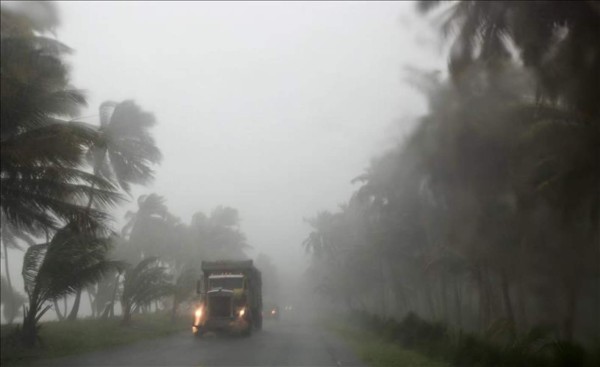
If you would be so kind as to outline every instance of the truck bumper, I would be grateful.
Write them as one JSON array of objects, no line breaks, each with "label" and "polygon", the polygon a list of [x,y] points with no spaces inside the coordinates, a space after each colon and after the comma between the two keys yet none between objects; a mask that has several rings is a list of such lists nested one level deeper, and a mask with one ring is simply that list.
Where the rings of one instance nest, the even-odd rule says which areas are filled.
[{"label": "truck bumper", "polygon": [[193,325],[194,332],[201,330],[204,332],[211,331],[241,332],[245,330],[250,327],[250,324],[245,320],[241,318],[219,318],[217,319],[210,319],[206,320],[198,325]]}]

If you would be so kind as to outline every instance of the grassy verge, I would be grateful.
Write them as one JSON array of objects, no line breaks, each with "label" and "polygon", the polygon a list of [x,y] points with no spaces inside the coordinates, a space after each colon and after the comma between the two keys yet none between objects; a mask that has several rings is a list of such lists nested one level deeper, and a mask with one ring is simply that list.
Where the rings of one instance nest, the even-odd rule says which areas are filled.
[{"label": "grassy verge", "polygon": [[[363,312],[355,312],[344,320],[336,329],[351,341],[364,361],[375,366],[397,365],[416,366],[433,366],[448,365],[466,367],[500,366],[505,367],[583,367],[600,366],[600,344],[595,346],[591,345],[586,348],[580,344],[559,339],[551,330],[540,326],[516,335],[505,321],[499,320],[495,323],[483,334],[477,334],[454,330],[440,322],[433,322],[422,319],[415,314],[409,314],[400,321],[389,318],[383,318]],[[351,325],[356,329],[350,329],[347,325]]]},{"label": "grassy verge", "polygon": [[342,323],[336,324],[329,324],[328,328],[333,331],[347,341],[363,362],[373,367],[390,367],[394,366],[411,367],[446,367],[450,365],[441,361],[434,360],[419,353],[405,349],[400,346],[396,343],[384,340],[373,333],[352,328]]},{"label": "grassy verge", "polygon": [[130,343],[142,340],[161,337],[176,332],[187,330],[190,323],[188,319],[183,318],[173,322],[167,314],[156,313],[144,315],[135,315],[132,324],[128,326],[122,326],[120,318],[106,320],[84,319],[70,322],[66,321],[60,322],[46,322],[41,324],[40,334],[43,344],[33,349],[25,349],[17,344],[13,332],[15,327],[2,326],[1,335],[1,357],[0,362],[1,366],[18,365],[26,365],[36,360],[78,354]]}]

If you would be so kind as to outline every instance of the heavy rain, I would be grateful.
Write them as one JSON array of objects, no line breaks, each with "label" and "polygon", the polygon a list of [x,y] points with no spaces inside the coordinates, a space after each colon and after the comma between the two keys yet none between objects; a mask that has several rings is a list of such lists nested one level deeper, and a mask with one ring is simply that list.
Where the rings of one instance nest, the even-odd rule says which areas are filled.
[{"label": "heavy rain", "polygon": [[101,2],[1,1],[1,9],[1,329],[1,365],[104,366],[599,366],[600,358],[600,4],[593,1],[464,1],[459,1]]}]

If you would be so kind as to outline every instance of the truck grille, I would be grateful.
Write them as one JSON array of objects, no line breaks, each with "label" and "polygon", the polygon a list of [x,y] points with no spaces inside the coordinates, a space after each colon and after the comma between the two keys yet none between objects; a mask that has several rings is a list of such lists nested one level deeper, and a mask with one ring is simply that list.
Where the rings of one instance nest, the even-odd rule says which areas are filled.
[{"label": "truck grille", "polygon": [[221,296],[213,296],[209,298],[209,311],[210,317],[231,317],[231,297]]}]

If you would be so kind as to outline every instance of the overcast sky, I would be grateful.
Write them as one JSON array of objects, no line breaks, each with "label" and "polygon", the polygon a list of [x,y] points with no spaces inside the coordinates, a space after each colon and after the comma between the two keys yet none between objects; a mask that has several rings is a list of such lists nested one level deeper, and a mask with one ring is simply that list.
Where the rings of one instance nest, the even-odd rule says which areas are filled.
[{"label": "overcast sky", "polygon": [[[437,70],[444,65],[432,28],[416,14],[413,3],[398,2],[91,2],[60,2],[62,25],[58,31],[58,38],[76,51],[70,58],[73,85],[86,90],[90,108],[83,115],[96,115],[98,106],[103,101],[133,99],[145,109],[154,113],[159,123],[153,132],[164,157],[153,185],[136,190],[136,194],[154,192],[164,196],[171,211],[187,223],[196,211],[208,212],[218,205],[234,206],[241,214],[242,228],[254,249],[251,256],[264,252],[271,256],[280,269],[299,270],[304,263],[301,243],[311,229],[302,221],[323,209],[335,210],[357,188],[349,182],[368,166],[370,159],[401,139],[411,126],[411,121],[426,110],[423,97],[402,81],[405,65]],[[135,206],[118,210],[116,216],[121,220],[123,212]],[[87,121],[96,122],[98,117],[88,117]]]},{"label": "overcast sky", "polygon": [[145,109],[154,113],[159,123],[153,133],[164,156],[154,184],[135,193],[155,192],[166,197],[169,209],[187,223],[196,211],[208,212],[220,204],[238,208],[242,218],[242,229],[253,247],[274,257],[301,255],[300,243],[310,229],[302,221],[322,209],[334,210],[356,190],[349,181],[364,170],[372,156],[379,154],[409,128],[411,118],[425,111],[423,97],[402,82],[404,65],[428,68],[441,67],[441,58],[432,42],[434,34],[414,12],[414,4],[403,2],[171,2],[65,2],[60,4],[63,25],[58,32],[59,39],[77,51],[71,58],[73,85],[86,90],[90,108],[84,115],[96,115],[98,105],[105,100],[134,99]]}]

